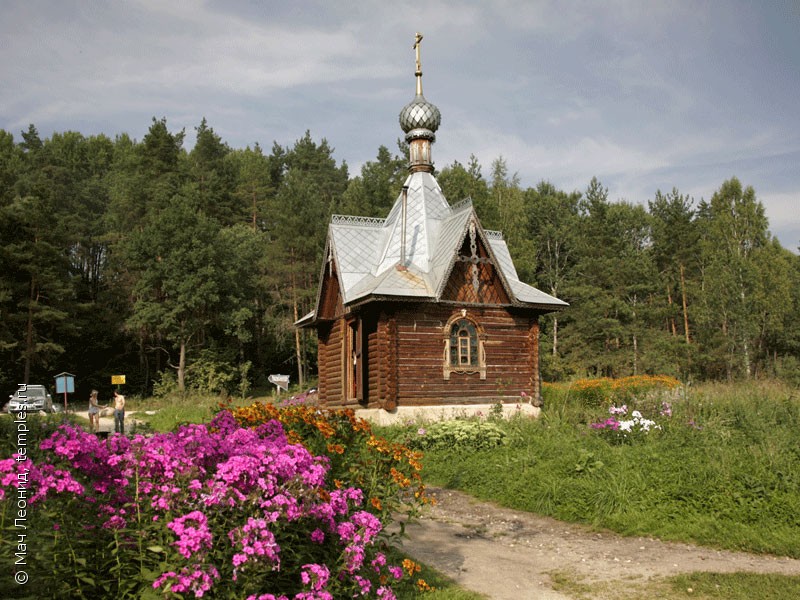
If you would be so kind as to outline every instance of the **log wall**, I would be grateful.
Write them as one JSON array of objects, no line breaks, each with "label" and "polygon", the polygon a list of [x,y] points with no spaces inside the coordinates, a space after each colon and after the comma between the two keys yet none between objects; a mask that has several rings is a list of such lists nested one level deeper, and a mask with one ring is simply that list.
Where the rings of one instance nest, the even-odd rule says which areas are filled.
[{"label": "log wall", "polygon": [[399,405],[419,405],[443,403],[492,403],[504,398],[509,400],[518,399],[522,391],[532,396],[536,393],[534,382],[538,382],[538,361],[534,362],[531,332],[539,317],[529,311],[514,313],[502,308],[468,308],[465,316],[477,322],[483,331],[486,362],[486,378],[482,380],[478,373],[464,373],[452,372],[448,380],[444,380],[443,371],[445,340],[444,328],[449,318],[461,311],[450,305],[410,305],[396,309],[397,335],[396,349],[397,363],[397,400]]},{"label": "log wall", "polygon": [[538,312],[486,307],[466,308],[466,317],[475,321],[482,329],[486,361],[486,379],[481,379],[479,373],[452,372],[446,381],[443,372],[446,322],[454,315],[461,314],[461,307],[456,305],[399,303],[383,305],[380,311],[363,312],[365,357],[369,362],[365,369],[366,386],[363,403],[345,402],[343,396],[343,355],[345,320],[337,318],[326,335],[319,335],[319,354],[320,402],[329,407],[362,406],[392,410],[398,405],[413,406],[444,404],[494,403],[500,400],[515,401],[523,390],[534,402],[538,401],[540,392],[538,364],[539,342]]}]

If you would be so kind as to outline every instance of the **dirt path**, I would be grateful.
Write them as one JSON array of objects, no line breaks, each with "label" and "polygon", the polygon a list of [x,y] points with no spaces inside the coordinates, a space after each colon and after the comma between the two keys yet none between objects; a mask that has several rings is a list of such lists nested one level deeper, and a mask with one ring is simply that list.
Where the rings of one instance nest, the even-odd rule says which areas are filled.
[{"label": "dirt path", "polygon": [[724,572],[746,571],[800,575],[800,560],[714,550],[681,543],[666,543],[656,539],[637,537],[629,538],[606,532],[599,533],[582,526],[574,525],[477,501],[462,493],[434,488],[428,491],[437,499],[437,505],[429,509],[420,521],[408,526],[409,539],[404,542],[404,549],[413,557],[437,569],[468,589],[485,594],[495,600],[544,599],[569,599],[568,595],[554,591],[550,573],[557,571],[566,572],[584,584],[600,583],[598,597],[605,597],[615,581],[623,585],[643,583],[653,578],[697,571]]}]

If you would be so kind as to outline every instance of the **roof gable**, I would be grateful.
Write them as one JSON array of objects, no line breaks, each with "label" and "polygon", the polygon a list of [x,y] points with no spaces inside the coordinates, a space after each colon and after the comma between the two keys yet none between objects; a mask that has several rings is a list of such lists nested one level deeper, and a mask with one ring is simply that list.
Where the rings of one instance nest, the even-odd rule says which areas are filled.
[{"label": "roof gable", "polygon": [[483,239],[478,236],[477,231],[478,227],[475,221],[470,221],[468,225],[469,234],[463,237],[463,241],[451,266],[447,280],[442,282],[442,290],[439,296],[439,300],[454,301],[473,304],[506,305],[510,304],[510,290],[506,290],[506,284],[494,264],[489,249]]}]

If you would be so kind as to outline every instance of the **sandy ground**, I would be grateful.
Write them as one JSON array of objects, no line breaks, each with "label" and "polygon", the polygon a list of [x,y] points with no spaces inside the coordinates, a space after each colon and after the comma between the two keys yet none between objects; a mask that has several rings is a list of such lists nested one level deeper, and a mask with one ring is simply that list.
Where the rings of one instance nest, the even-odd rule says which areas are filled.
[{"label": "sandy ground", "polygon": [[668,543],[649,538],[623,537],[607,532],[595,532],[585,527],[566,523],[477,501],[460,492],[433,488],[428,491],[438,500],[436,506],[429,508],[421,520],[408,526],[409,539],[402,546],[412,557],[437,569],[468,589],[485,594],[490,598],[498,600],[541,599],[566,599],[571,597],[553,590],[550,572],[569,572],[572,578],[586,584],[600,583],[598,597],[616,597],[613,591],[636,582],[645,584],[649,579],[696,571],[725,572],[744,571],[800,575],[800,560],[715,550],[681,543]]},{"label": "sandy ground", "polygon": [[[99,422],[99,431],[101,432],[114,433],[114,426],[113,409],[109,408],[101,410]],[[136,411],[126,411],[124,423],[126,433],[130,432],[131,427],[135,421],[135,417]],[[76,415],[84,418],[88,420],[88,410],[80,410],[73,413]]]}]

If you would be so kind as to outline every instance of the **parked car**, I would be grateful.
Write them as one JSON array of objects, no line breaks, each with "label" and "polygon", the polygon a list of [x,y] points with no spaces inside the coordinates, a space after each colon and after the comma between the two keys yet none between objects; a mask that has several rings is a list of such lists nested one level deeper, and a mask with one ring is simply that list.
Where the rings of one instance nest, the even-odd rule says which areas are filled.
[{"label": "parked car", "polygon": [[29,385],[25,386],[21,386],[10,396],[10,400],[8,404],[8,413],[19,412],[20,410],[54,412],[54,407],[52,398],[45,385]]}]

